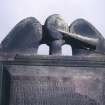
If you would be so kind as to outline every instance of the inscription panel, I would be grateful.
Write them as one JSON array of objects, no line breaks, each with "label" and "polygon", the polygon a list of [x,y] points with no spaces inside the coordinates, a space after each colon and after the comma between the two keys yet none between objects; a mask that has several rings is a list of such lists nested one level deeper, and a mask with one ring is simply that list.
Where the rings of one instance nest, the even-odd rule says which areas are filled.
[{"label": "inscription panel", "polygon": [[11,66],[6,66],[6,69],[4,70],[8,71],[8,72],[10,76],[10,98],[9,105],[105,105],[104,100],[105,82],[104,84],[105,76],[105,72],[104,68],[99,68],[79,67],[64,67],[44,66],[31,66],[13,65],[9,65]]}]

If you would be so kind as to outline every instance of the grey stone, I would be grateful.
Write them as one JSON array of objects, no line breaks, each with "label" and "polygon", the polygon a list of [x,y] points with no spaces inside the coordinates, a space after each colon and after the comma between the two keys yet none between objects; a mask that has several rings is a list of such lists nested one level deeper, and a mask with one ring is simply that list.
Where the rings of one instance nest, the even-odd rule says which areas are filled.
[{"label": "grey stone", "polygon": [[0,61],[0,105],[2,105],[2,81],[3,69],[3,65]]},{"label": "grey stone", "polygon": [[[82,58],[80,57],[73,57],[53,56],[18,56],[13,60],[6,60],[2,62],[3,66],[3,74],[5,78],[1,79],[4,81],[5,85],[2,85],[2,91],[4,95],[4,100],[2,98],[2,103],[7,103],[2,105],[54,105],[104,105],[105,103],[104,99],[105,97],[105,81],[104,83],[105,77],[105,57],[93,57],[95,58],[89,57]],[[7,92],[9,92],[8,96]]]},{"label": "grey stone", "polygon": [[[50,47],[50,54],[53,55],[61,55],[61,47],[65,42],[63,39],[63,34],[62,34],[58,31],[56,30],[59,29],[60,29],[64,31],[69,31],[69,28],[67,24],[59,14],[55,14],[50,16],[46,19],[45,25],[44,25],[46,33],[46,37],[47,41],[46,42]],[[47,39],[48,37],[49,39]],[[50,43],[49,41],[50,40]]]},{"label": "grey stone", "polygon": [[[50,16],[49,16],[43,26],[33,17],[27,18],[18,23],[2,42],[0,46],[1,49],[0,54],[0,105],[105,105],[105,65],[104,44],[101,44],[105,41],[101,34],[89,23],[82,19],[77,20],[72,23],[70,27],[70,33],[68,26],[59,14],[55,14]],[[40,56],[36,55],[38,47],[41,43],[47,43],[50,47],[50,56]],[[61,46],[66,43],[69,44],[73,47],[73,57],[67,56],[60,56],[61,52]],[[86,55],[86,57],[83,56]],[[99,39],[97,40],[94,39]]]},{"label": "grey stone", "polygon": [[10,32],[2,42],[1,45],[1,49],[3,52],[7,52],[8,54],[11,53],[20,54],[18,53],[23,54],[28,54],[33,55],[37,53],[38,46],[40,45],[42,38],[42,26],[38,21],[38,20],[32,17],[27,17],[29,18],[24,19],[17,24]]},{"label": "grey stone", "polygon": [[72,48],[73,55],[80,55],[81,53],[81,57],[83,55],[88,55],[90,52],[90,54],[93,53],[105,53],[105,40],[104,38],[98,30],[91,24],[87,21],[83,19],[78,19],[76,20],[71,24],[69,28],[71,33],[74,33],[79,34],[84,37],[87,37],[95,39],[96,37],[98,40],[98,42],[95,46],[88,43],[84,42],[83,41],[74,39],[71,44]]},{"label": "grey stone", "polygon": [[61,55],[61,48],[63,44],[70,44],[72,48],[73,57],[74,56],[95,56],[99,55],[100,56],[104,56],[105,54],[105,40],[104,38],[95,27],[85,20],[83,19],[78,19],[71,24],[70,27],[68,25],[63,19],[60,15],[56,14],[49,16],[46,20],[44,25],[41,25],[38,20],[32,17],[31,17],[24,19],[16,25],[2,42],[0,45],[0,55],[7,56],[15,56],[16,54],[23,55],[36,55],[37,53],[38,48],[40,44],[47,44],[50,48],[49,54],[52,55]]}]

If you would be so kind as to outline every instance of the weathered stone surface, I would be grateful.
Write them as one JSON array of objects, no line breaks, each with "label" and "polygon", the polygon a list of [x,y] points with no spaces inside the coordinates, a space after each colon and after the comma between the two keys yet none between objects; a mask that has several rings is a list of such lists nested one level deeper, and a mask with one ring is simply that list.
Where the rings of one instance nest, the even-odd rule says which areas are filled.
[{"label": "weathered stone surface", "polygon": [[[105,53],[104,55],[105,47],[105,40],[97,30],[89,23],[83,19],[77,20],[72,23],[70,27],[70,33],[69,31],[69,27],[61,17],[61,16],[56,14],[48,17],[45,23],[46,24],[42,26],[35,18],[30,17],[23,20],[14,27],[13,29],[2,42],[0,46],[0,105],[105,105]],[[47,43],[50,47],[50,52],[51,56],[35,56],[36,52],[37,53],[38,46],[43,43]],[[73,54],[78,56],[53,56],[61,54],[61,46],[66,43],[69,44],[73,47]],[[27,55],[35,55],[31,57]],[[86,57],[82,56],[86,55]]]},{"label": "weathered stone surface", "polygon": [[1,62],[0,63],[0,105],[3,103],[1,103],[2,101],[2,80],[3,70],[3,66]]},{"label": "weathered stone surface", "polygon": [[4,66],[3,73],[4,71],[4,77],[6,74],[6,78],[4,79],[4,83],[8,80],[10,84],[10,88],[9,89],[9,85],[4,85],[3,88],[8,90],[7,93],[9,90],[9,95],[6,95],[5,98],[10,100],[8,101],[10,105],[57,105],[61,104],[62,105],[105,105],[104,99],[105,97],[105,69],[105,57],[86,57],[80,58],[82,57],[76,57],[50,56],[17,56],[14,60],[10,61],[11,60],[2,61],[2,62]]},{"label": "weathered stone surface", "polygon": [[59,14],[55,14],[50,16],[46,19],[44,27],[45,31],[45,39],[47,39],[46,42],[50,47],[50,54],[53,55],[61,55],[61,47],[65,42],[63,39],[63,34],[62,34],[56,29],[62,29],[60,30],[67,31],[68,33],[69,29],[69,26],[68,25],[64,20]]},{"label": "weathered stone surface", "polygon": [[24,19],[17,24],[10,32],[2,42],[1,45],[1,51],[5,53],[5,52],[9,54],[9,53],[22,54],[28,54],[33,55],[37,53],[37,51],[38,47],[42,40],[42,26],[39,22],[38,20],[33,17],[29,17],[29,18]]},{"label": "weathered stone surface", "polygon": [[94,46],[85,42],[82,42],[84,41],[74,39],[71,44],[72,44],[72,49],[73,55],[79,55],[83,56],[81,55],[86,55],[97,52],[102,53],[104,53],[105,51],[105,40],[104,38],[98,30],[91,24],[87,21],[83,19],[78,19],[76,20],[71,24],[69,28],[71,33],[74,33],[79,34],[84,37],[93,38],[93,39],[98,38],[98,43]]},{"label": "weathered stone surface", "polygon": [[[60,55],[61,53],[61,46],[66,42],[63,39],[63,35],[58,31],[57,30],[57,29],[61,29],[67,31],[69,31],[69,28],[67,24],[62,18],[60,15],[56,14],[49,16],[46,20],[45,25],[42,26],[37,19],[36,19],[32,17],[24,19],[15,26],[7,36],[2,42],[0,46],[1,46],[0,51],[0,52],[5,53],[9,55],[12,53],[14,56],[14,54],[18,54],[27,55],[25,54],[33,55],[37,53],[38,46],[43,43],[45,43],[49,45],[50,47],[50,51],[49,53],[53,55]],[[42,29],[43,26],[43,31]]]},{"label": "weathered stone surface", "polygon": [[52,55],[61,55],[61,48],[63,44],[70,44],[72,48],[73,55],[80,56],[88,56],[92,55],[96,56],[97,54],[102,55],[104,54],[105,56],[105,40],[104,38],[98,31],[95,27],[85,20],[83,19],[78,19],[71,24],[70,27],[68,25],[59,14],[56,14],[49,16],[46,20],[44,25],[41,25],[38,20],[32,17],[31,17],[24,19],[15,26],[10,32],[0,45],[0,55],[9,55],[7,56],[19,54],[24,55],[33,55],[37,54],[37,51],[40,44],[47,44],[50,48],[49,54]]}]

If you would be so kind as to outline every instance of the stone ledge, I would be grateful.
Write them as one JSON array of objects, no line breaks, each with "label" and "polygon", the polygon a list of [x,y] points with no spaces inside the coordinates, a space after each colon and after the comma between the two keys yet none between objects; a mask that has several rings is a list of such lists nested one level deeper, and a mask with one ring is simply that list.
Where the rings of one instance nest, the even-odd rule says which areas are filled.
[{"label": "stone ledge", "polygon": [[59,66],[70,67],[68,66],[73,67],[105,67],[105,57],[78,57],[74,56],[76,57],[72,56],[48,56],[42,55],[38,55],[36,56],[16,56],[15,58],[7,59],[1,59],[1,61],[5,66],[5,64],[8,65],[26,65],[30,66],[28,65],[33,66],[31,65],[36,66]]}]

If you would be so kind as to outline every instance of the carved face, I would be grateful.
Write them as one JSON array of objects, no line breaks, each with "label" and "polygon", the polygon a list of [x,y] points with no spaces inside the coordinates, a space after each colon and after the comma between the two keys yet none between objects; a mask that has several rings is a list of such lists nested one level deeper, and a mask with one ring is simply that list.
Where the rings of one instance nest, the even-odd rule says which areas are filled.
[{"label": "carved face", "polygon": [[60,15],[56,14],[49,16],[46,21],[45,24],[47,27],[55,29],[60,29],[64,31],[68,31],[67,32],[69,31],[69,27],[67,23],[66,23]]}]

